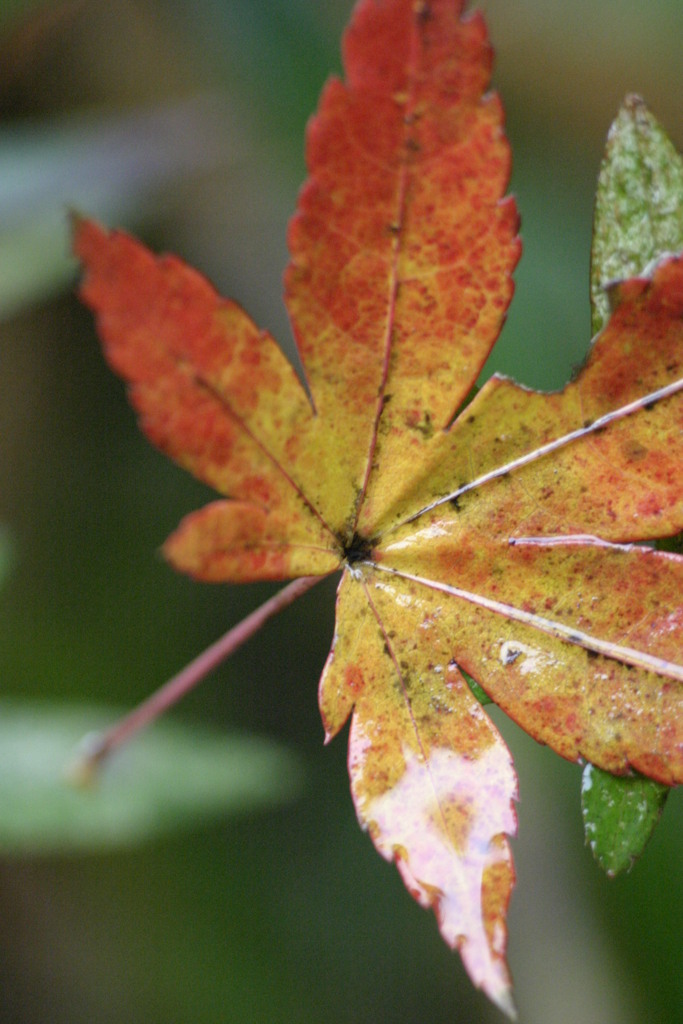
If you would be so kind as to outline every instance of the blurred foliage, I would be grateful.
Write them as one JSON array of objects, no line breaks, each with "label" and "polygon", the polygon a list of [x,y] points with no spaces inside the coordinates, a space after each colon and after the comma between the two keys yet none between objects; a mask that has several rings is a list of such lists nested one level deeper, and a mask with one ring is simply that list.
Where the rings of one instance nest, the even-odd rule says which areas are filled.
[{"label": "blurred foliage", "polygon": [[85,852],[130,846],[174,828],[187,827],[229,812],[251,810],[290,799],[299,788],[300,776],[294,756],[266,740],[214,732],[204,727],[183,727],[167,721],[147,731],[86,784],[75,775],[80,744],[122,714],[121,709],[50,703],[2,700],[0,706],[0,853],[16,855]]},{"label": "blurred foliage", "polygon": [[2,586],[9,575],[14,563],[15,557],[14,543],[10,531],[5,527],[0,524],[0,587]]},{"label": "blurred foliage", "polygon": [[[154,551],[183,514],[206,499],[206,490],[166,462],[139,438],[120,386],[103,366],[90,320],[65,286],[66,205],[134,227],[153,247],[180,252],[292,349],[280,298],[286,224],[304,176],[302,137],[323,80],[339,67],[338,36],[353,4],[312,0],[17,0],[0,8],[0,283],[17,274],[1,325],[0,518],[14,537],[16,566],[1,595],[0,658],[5,696],[131,703],[141,698],[264,598],[269,589],[198,586],[169,572]],[[308,770],[306,796],[295,804],[117,855],[0,859],[0,1018],[5,1022],[241,1022],[484,1022],[499,1019],[470,987],[431,919],[404,896],[396,872],[378,859],[353,819],[342,742],[324,750],[314,692],[332,631],[333,583],[286,612],[184,703],[185,717],[225,728],[254,731],[295,746]],[[525,247],[510,318],[490,365],[535,386],[559,387],[584,355],[590,335],[589,252],[595,182],[607,128],[627,92],[641,92],[680,149],[683,8],[678,1],[485,0],[498,57],[495,80],[506,106]],[[519,881],[511,912],[511,949],[518,1001],[525,1024],[561,1024],[577,1018],[609,1024],[667,1024],[683,1017],[679,931],[683,902],[678,875],[683,816],[678,792],[673,794],[644,858],[628,876],[608,884],[582,844],[578,769],[537,746],[494,711],[521,773],[520,838],[514,845]],[[166,134],[143,127],[208,96],[207,114],[167,123]]]}]

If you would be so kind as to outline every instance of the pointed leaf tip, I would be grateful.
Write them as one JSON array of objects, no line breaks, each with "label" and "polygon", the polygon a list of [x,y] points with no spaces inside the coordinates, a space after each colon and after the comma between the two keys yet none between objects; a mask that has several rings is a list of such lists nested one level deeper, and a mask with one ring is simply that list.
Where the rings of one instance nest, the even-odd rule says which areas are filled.
[{"label": "pointed leaf tip", "polygon": [[506,961],[506,914],[515,875],[507,837],[517,831],[514,805],[518,788],[509,752],[451,658],[450,619],[441,620],[438,596],[419,595],[397,580],[389,588],[369,574],[367,584],[345,575],[340,586],[336,619],[346,628],[338,633],[321,682],[321,706],[328,728],[337,730],[354,707],[349,742],[349,769],[357,814],[382,856],[395,862],[408,890],[422,906],[434,908],[442,936],[451,947],[457,949],[474,984],[508,1013],[512,1012],[511,983]]},{"label": "pointed leaf tip", "polygon": [[460,19],[461,4],[443,0],[418,6],[411,0],[383,3],[367,0],[357,5],[344,41],[345,81],[333,80],[325,89],[307,135],[308,178],[288,234],[292,259],[285,278],[286,302],[315,406],[337,427],[326,440],[329,462],[349,467],[352,525],[370,537],[434,434],[446,427],[473,384],[499,333],[512,293],[511,275],[520,253],[514,202],[502,202],[509,180],[510,156],[500,102],[488,93],[492,56],[483,19]]}]

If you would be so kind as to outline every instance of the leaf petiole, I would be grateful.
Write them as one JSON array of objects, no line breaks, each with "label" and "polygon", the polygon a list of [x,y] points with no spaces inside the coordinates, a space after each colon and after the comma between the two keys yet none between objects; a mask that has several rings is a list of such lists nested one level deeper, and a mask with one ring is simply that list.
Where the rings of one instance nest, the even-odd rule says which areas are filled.
[{"label": "leaf petiole", "polygon": [[292,603],[325,577],[321,576],[306,576],[294,580],[233,627],[139,705],[104,732],[93,734],[84,738],[82,750],[69,768],[69,776],[75,783],[86,785],[93,781],[99,768],[109,755],[170,708],[202,681],[211,672],[257,632],[267,621]]}]

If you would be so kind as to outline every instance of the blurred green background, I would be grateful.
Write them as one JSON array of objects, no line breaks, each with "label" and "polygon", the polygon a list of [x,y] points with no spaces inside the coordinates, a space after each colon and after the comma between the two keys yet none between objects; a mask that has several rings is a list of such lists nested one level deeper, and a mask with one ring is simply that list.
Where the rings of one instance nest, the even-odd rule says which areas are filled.
[{"label": "blurred green background", "polygon": [[[339,68],[339,35],[352,7],[350,0],[55,0],[4,0],[0,10],[0,522],[12,539],[13,569],[0,595],[0,667],[3,695],[126,704],[138,701],[271,592],[267,587],[204,587],[172,574],[155,552],[183,514],[205,501],[207,491],[153,451],[139,435],[120,385],[103,365],[90,317],[74,299],[65,212],[71,206],[134,230],[152,247],[178,252],[289,346],[289,330],[280,300],[286,225],[304,175],[302,134],[324,79]],[[431,915],[420,911],[356,825],[348,790],[344,737],[323,750],[315,687],[332,636],[333,581],[292,607],[186,700],[177,717],[277,739],[298,753],[305,775],[298,801],[106,854],[0,856],[0,1019],[3,1023],[214,1022],[371,1024],[490,1022],[502,1019],[469,984],[457,958],[443,946]],[[495,83],[503,95],[515,157],[513,186],[522,212],[525,249],[512,312],[491,364],[530,385],[558,388],[584,354],[589,339],[588,268],[593,194],[605,133],[626,91],[643,94],[680,148],[683,144],[683,7],[679,1],[489,0],[484,3],[497,53]],[[510,914],[510,957],[523,1024],[668,1024],[683,1018],[680,871],[682,803],[675,793],[644,858],[628,876],[609,882],[583,846],[579,801],[580,770],[539,747],[493,711],[514,752],[520,777],[520,837],[514,844],[519,879]]]}]

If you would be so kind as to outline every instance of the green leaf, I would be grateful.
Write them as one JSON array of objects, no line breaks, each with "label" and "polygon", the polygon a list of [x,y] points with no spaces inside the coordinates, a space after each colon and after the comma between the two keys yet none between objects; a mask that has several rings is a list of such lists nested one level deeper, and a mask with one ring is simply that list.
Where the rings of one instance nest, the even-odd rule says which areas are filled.
[{"label": "green leaf", "polygon": [[625,100],[609,132],[597,188],[591,259],[591,294],[593,335],[601,330],[610,316],[609,291],[605,288],[610,282],[639,275],[653,261],[664,253],[683,251],[683,160],[640,96],[630,95]]},{"label": "green leaf", "polygon": [[657,823],[669,791],[668,787],[642,776],[616,777],[588,763],[584,769],[581,790],[582,810],[586,839],[597,861],[610,877],[630,868],[637,857],[641,854]]},{"label": "green leaf", "polygon": [[0,7],[0,24],[19,16],[25,17],[32,8],[37,8],[41,6],[47,6],[45,0],[4,0]]},{"label": "green leaf", "polygon": [[[630,95],[626,99],[610,129],[597,187],[591,259],[592,332],[597,335],[610,316],[610,283],[639,274],[666,252],[683,250],[683,160],[640,96]],[[667,788],[645,779],[614,777],[590,765],[585,769],[582,798],[586,839],[599,863],[611,876],[629,867],[641,852],[657,822],[667,792]],[[680,551],[680,537],[656,543],[663,549]]]},{"label": "green leaf", "polygon": [[226,814],[270,806],[297,795],[301,780],[300,767],[291,753],[271,742],[258,738],[227,735],[196,726],[189,727],[170,722],[159,723],[109,761],[95,785],[79,788],[68,781],[68,768],[84,735],[112,723],[121,714],[115,709],[2,700],[0,704],[0,851],[6,854],[88,852],[132,845],[174,828],[192,826]]}]

